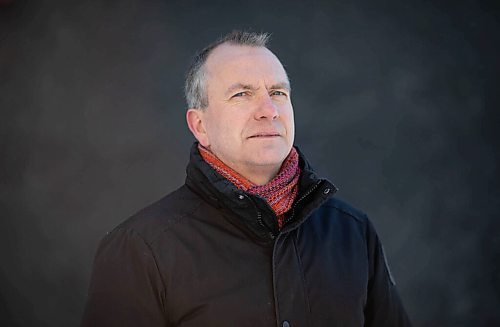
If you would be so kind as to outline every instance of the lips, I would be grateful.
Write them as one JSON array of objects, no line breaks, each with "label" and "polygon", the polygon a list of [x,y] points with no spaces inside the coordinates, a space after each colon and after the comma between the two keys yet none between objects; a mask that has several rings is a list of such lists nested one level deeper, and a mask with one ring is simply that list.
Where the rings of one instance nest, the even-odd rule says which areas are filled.
[{"label": "lips", "polygon": [[249,138],[262,138],[277,137],[282,136],[279,133],[275,132],[258,132],[260,133],[256,133],[248,137]]}]

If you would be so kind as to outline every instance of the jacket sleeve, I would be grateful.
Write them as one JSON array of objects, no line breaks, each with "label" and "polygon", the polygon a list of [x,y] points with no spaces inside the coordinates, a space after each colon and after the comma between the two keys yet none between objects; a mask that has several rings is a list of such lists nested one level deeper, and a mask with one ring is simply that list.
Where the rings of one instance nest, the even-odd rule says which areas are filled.
[{"label": "jacket sleeve", "polygon": [[101,242],[97,251],[93,267],[87,301],[82,321],[82,327],[147,326],[166,326],[166,322],[164,310],[165,288],[157,266],[156,261],[150,248],[138,233],[132,230],[123,229],[119,228],[107,235]]},{"label": "jacket sleeve", "polygon": [[367,239],[369,262],[369,271],[368,292],[367,301],[365,309],[365,326],[402,327],[411,325],[407,314],[397,291],[395,283],[387,264],[382,245],[371,222],[368,219]]}]

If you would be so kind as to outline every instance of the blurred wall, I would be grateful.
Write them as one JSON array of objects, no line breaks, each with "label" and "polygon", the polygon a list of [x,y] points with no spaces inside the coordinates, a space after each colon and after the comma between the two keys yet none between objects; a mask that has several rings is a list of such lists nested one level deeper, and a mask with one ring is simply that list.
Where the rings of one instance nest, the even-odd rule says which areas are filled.
[{"label": "blurred wall", "polygon": [[196,50],[234,28],[273,32],[271,47],[285,65],[292,82],[297,131],[296,142],[319,172],[340,187],[338,195],[368,213],[380,233],[405,305],[416,326],[500,326],[499,142],[499,2],[469,1],[438,4],[432,1],[213,1],[42,1],[17,0],[0,2],[0,201],[1,209],[0,322],[2,326],[77,326],[82,314],[93,256],[100,238],[122,220],[181,185],[192,139],[184,122],[183,74]]}]

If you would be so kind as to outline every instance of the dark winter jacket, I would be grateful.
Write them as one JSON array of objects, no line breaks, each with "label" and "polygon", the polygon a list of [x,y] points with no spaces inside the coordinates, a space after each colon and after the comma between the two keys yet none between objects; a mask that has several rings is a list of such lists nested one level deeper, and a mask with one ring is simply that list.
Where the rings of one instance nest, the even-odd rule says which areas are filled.
[{"label": "dark winter jacket", "polygon": [[299,194],[293,208],[287,213],[285,227],[278,232],[275,213],[262,198],[240,191],[203,161],[195,144],[192,149],[185,185],[152,205],[139,212],[112,231],[103,239],[96,254],[87,303],[83,319],[83,326],[108,327],[155,326],[312,326],[409,326],[408,320],[387,267],[381,244],[373,227],[366,215],[334,197],[336,189],[329,181],[318,178],[300,154],[300,164],[303,171],[299,183]]}]

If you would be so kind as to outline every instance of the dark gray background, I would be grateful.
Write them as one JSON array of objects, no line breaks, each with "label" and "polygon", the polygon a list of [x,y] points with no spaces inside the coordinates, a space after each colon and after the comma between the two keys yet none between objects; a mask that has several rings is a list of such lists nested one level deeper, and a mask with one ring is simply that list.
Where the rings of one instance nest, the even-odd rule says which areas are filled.
[{"label": "dark gray background", "polygon": [[0,322],[2,326],[77,326],[82,314],[93,256],[99,239],[120,221],[181,185],[192,139],[184,122],[183,75],[194,52],[234,27],[273,32],[271,48],[281,59],[291,76],[297,131],[296,142],[320,173],[341,187],[338,195],[369,214],[381,236],[402,297],[416,326],[490,326],[500,324],[499,153],[499,2],[468,1],[445,4],[432,1],[266,1],[234,2],[122,0],[118,1],[36,1],[18,0],[0,10],[0,200],[1,207]]}]

